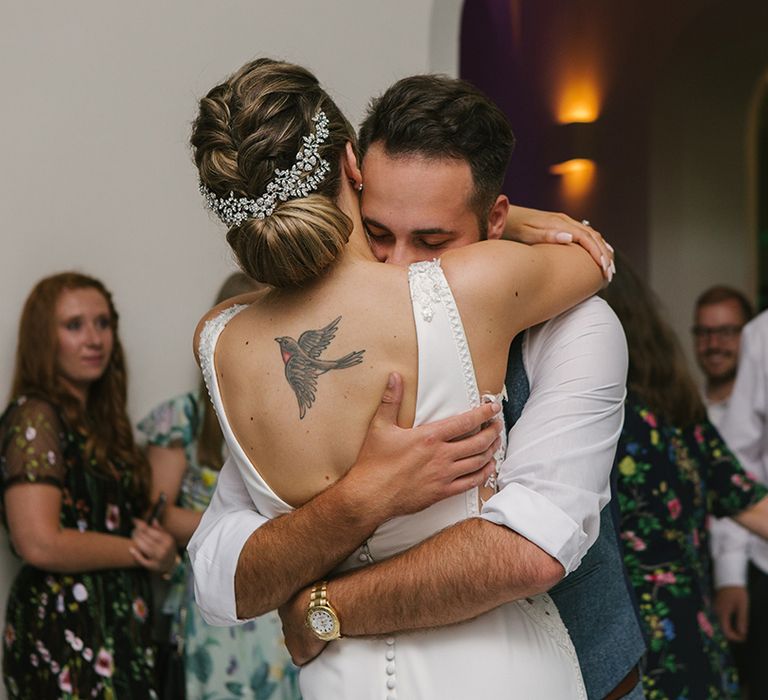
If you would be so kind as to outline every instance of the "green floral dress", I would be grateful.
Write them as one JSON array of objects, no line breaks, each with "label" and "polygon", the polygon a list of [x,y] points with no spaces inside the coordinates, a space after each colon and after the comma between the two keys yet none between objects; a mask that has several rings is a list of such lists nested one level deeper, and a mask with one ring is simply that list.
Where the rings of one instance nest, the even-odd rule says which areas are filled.
[{"label": "green floral dress", "polygon": [[643,678],[646,700],[722,700],[739,698],[738,679],[727,645],[712,606],[713,589],[708,541],[708,516],[725,517],[737,514],[765,497],[768,490],[745,473],[714,427],[707,421],[684,430],[668,424],[630,394],[626,407],[625,423],[616,455],[621,532],[625,563],[636,593],[650,649]]},{"label": "green floral dress", "polygon": [[[135,700],[155,697],[153,669],[155,651],[151,641],[151,587],[149,573],[143,569],[117,569],[65,574],[46,571],[24,564],[13,582],[8,599],[4,635],[3,673],[8,697],[35,700],[93,698]],[[119,478],[109,478],[93,473],[85,462],[83,437],[69,429],[56,408],[43,400],[21,397],[10,405],[0,420],[0,497],[18,483],[50,484],[62,490],[60,527],[130,537],[133,517],[137,515],[129,470],[118,468]],[[6,515],[0,498],[0,513],[7,528]]]},{"label": "green floral dress", "polygon": [[[237,700],[245,697],[260,700],[299,700],[298,670],[293,664],[284,643],[281,624],[275,611],[239,626],[219,627],[208,625],[203,619],[194,599],[192,569],[186,553],[182,565],[176,568],[163,610],[174,617],[173,633],[183,641],[187,698],[199,700]],[[187,468],[182,482],[178,505],[189,510],[204,511],[213,495],[219,472],[199,463],[197,457],[197,436],[202,418],[203,404],[190,392],[157,406],[138,426],[150,444],[165,447],[183,447],[186,456]]]}]

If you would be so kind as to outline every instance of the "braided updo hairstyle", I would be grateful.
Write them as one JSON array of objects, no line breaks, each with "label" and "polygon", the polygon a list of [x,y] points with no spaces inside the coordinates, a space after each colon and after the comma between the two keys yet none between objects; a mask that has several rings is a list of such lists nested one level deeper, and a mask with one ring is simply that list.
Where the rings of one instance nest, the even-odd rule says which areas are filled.
[{"label": "braided updo hairstyle", "polygon": [[340,162],[347,142],[356,143],[354,131],[335,103],[320,86],[315,76],[303,67],[263,58],[248,63],[201,99],[191,139],[201,182],[219,197],[227,197],[231,191],[237,196],[255,199],[264,194],[277,169],[291,169],[304,138],[315,131],[313,117],[321,110],[327,115],[329,136],[319,148],[319,155],[328,161],[330,169],[316,190],[307,196],[278,202],[274,211],[264,219],[250,218],[228,229],[227,238],[244,272],[257,281],[277,287],[297,286],[316,277],[337,259],[348,241],[353,223],[336,205],[342,181]]}]

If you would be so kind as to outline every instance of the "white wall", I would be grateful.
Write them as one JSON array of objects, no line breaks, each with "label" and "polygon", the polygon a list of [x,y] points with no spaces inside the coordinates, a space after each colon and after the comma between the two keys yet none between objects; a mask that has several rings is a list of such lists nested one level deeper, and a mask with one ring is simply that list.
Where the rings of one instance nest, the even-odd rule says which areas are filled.
[{"label": "white wall", "polygon": [[[208,217],[198,196],[187,140],[198,96],[250,58],[265,55],[303,63],[317,74],[355,124],[362,115],[367,99],[401,76],[432,70],[456,73],[460,0],[432,4],[432,0],[336,0],[327,3],[313,0],[198,2],[138,0],[120,4],[83,0],[75,4],[30,1],[6,5],[0,25],[0,85],[4,110],[0,127],[0,210],[3,229],[0,257],[0,396],[4,400],[9,389],[19,311],[32,284],[46,274],[73,268],[101,277],[114,292],[130,369],[130,410],[136,419],[157,402],[196,385],[190,346],[193,327],[232,265],[221,226]],[[15,566],[3,538],[0,542],[0,601],[5,601]]]}]

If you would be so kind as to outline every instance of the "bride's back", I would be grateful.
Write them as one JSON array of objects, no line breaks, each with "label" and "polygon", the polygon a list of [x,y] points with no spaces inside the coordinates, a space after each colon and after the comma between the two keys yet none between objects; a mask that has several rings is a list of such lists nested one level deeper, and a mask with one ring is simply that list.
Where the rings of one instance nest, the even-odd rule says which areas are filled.
[{"label": "bride's back", "polygon": [[405,395],[400,418],[402,425],[412,424],[418,380],[416,337],[405,269],[373,263],[358,263],[348,270],[301,291],[268,293],[235,316],[221,334],[215,353],[215,370],[226,417],[240,446],[259,473],[280,498],[293,506],[299,505],[341,477],[353,463],[391,371],[399,372],[404,379]]}]

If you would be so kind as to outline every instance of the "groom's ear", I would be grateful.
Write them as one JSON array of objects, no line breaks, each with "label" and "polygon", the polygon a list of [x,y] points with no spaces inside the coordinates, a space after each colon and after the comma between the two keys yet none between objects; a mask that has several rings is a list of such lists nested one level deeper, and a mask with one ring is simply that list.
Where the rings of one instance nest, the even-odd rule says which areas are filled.
[{"label": "groom's ear", "polygon": [[358,164],[356,155],[352,144],[348,141],[346,144],[343,159],[344,176],[354,184],[355,189],[359,189],[359,186],[362,182],[362,176],[360,168]]},{"label": "groom's ear", "polygon": [[488,220],[486,238],[490,240],[502,239],[506,223],[508,210],[510,205],[506,195],[499,195],[491,208],[488,216]]}]

